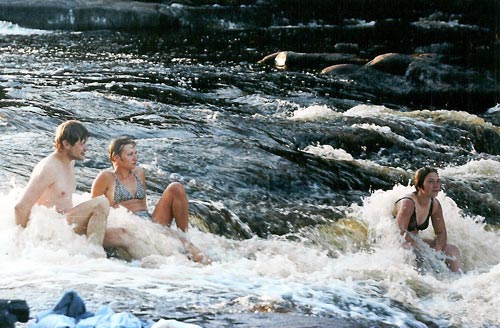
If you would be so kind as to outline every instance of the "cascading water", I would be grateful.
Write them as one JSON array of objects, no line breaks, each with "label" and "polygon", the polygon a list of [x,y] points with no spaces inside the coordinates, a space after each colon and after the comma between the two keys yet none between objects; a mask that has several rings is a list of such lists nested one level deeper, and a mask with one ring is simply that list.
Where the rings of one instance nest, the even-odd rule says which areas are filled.
[{"label": "cascading water", "polygon": [[[256,64],[271,49],[247,47],[244,31],[229,49],[210,45],[221,45],[227,36],[213,33],[210,40],[188,34],[148,35],[106,31],[90,32],[33,31],[7,24],[0,35],[0,147],[3,155],[0,161],[0,237],[0,298],[26,298],[33,313],[50,308],[66,289],[78,290],[91,310],[108,303],[117,311],[129,311],[148,318],[168,317],[197,323],[205,327],[222,327],[232,320],[258,320],[245,313],[286,313],[318,320],[337,318],[363,326],[432,327],[489,327],[499,324],[500,291],[499,187],[500,158],[498,109],[476,115],[444,108],[429,110],[388,103],[374,104],[358,95],[343,98],[353,83],[306,70],[282,70]],[[24,232],[14,225],[13,205],[37,162],[52,151],[53,130],[62,120],[75,118],[83,121],[91,132],[87,159],[77,165],[78,191],[74,198],[78,202],[89,198],[90,185],[99,171],[109,166],[105,149],[111,138],[127,134],[138,141],[139,161],[147,170],[150,207],[158,198],[164,186],[172,180],[182,181],[188,193],[193,226],[189,238],[215,261],[209,266],[194,264],[164,238],[156,226],[138,221],[123,209],[111,210],[110,225],[127,224],[144,243],[138,246],[143,258],[128,262],[118,258],[106,258],[104,252],[87,244],[84,237],[74,235],[62,217],[53,210],[35,206],[29,226]],[[407,185],[415,168],[425,165],[437,166],[445,187],[439,197],[444,209],[450,240],[462,250],[466,273],[454,276],[432,256],[418,268],[414,254],[401,248],[396,227],[390,214],[395,198],[413,189]]]}]

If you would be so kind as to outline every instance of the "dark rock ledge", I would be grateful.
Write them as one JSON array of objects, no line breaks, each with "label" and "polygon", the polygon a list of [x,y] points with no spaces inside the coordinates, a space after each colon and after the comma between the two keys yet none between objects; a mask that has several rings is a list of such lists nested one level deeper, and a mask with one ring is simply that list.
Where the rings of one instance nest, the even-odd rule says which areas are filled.
[{"label": "dark rock ledge", "polygon": [[[54,30],[119,30],[141,32],[167,33],[183,29],[209,32],[236,33],[233,26],[257,35],[258,47],[287,50],[268,55],[260,62],[290,69],[313,69],[328,75],[334,81],[356,81],[348,89],[348,94],[339,96],[351,97],[357,93],[375,102],[383,101],[462,110],[480,114],[500,102],[500,0],[421,0],[330,0],[161,0],[157,1],[95,0],[0,0],[0,19],[31,28]],[[365,25],[354,23],[360,21],[373,22]]]},{"label": "dark rock ledge", "polygon": [[41,29],[60,30],[92,30],[101,29],[124,30],[167,30],[175,28],[179,25],[179,12],[181,7],[169,6],[153,3],[130,1],[84,0],[67,1],[63,0],[0,0],[0,20],[9,21],[25,27]]},{"label": "dark rock ledge", "polygon": [[464,110],[474,113],[482,113],[487,109],[496,105],[500,99],[500,86],[493,72],[488,70],[449,64],[447,56],[435,53],[417,53],[409,55],[398,53],[387,53],[377,56],[369,61],[351,54],[330,53],[326,54],[310,53],[301,53],[282,51],[265,56],[259,63],[285,69],[293,69],[299,67],[323,67],[317,71],[330,76],[335,80],[355,81],[349,89],[349,94],[343,95],[349,97],[353,94],[362,94],[374,102],[387,101],[395,103],[418,105],[425,107],[443,107],[453,110]]}]

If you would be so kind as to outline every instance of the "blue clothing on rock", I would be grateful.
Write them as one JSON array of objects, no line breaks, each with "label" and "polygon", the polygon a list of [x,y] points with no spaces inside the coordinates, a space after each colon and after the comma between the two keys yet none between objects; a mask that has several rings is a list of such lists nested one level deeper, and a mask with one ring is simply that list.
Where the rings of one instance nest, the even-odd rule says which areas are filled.
[{"label": "blue clothing on rock", "polygon": [[[93,316],[93,313],[87,311],[84,302],[80,297],[75,291],[67,291],[53,309],[40,312],[36,316],[36,320],[38,324],[43,320],[58,321],[66,321],[66,319],[64,318],[73,319],[73,322]],[[44,323],[40,326],[35,325],[34,327],[60,327],[57,325],[49,325]]]},{"label": "blue clothing on rock", "polygon": [[108,306],[103,306],[93,313],[87,311],[84,302],[75,291],[67,291],[53,309],[40,312],[36,316],[36,321],[32,328],[150,328],[153,323],[140,320],[132,314],[126,312],[122,313],[116,313]]}]

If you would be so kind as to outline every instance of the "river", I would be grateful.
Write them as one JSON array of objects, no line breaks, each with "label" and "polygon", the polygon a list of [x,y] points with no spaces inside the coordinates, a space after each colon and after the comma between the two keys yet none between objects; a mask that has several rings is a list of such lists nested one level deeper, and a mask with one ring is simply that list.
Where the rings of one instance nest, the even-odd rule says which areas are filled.
[{"label": "river", "polygon": [[[30,30],[6,22],[0,23],[0,201],[2,212],[0,223],[0,299],[26,298],[32,314],[51,308],[66,289],[78,291],[91,311],[105,304],[149,319],[172,318],[206,327],[257,326],[260,314],[295,315],[301,321],[326,326],[329,318],[342,320],[346,325],[368,327],[493,327],[500,323],[500,250],[499,127],[500,108],[492,107],[479,114],[443,108],[428,109],[342,96],[349,93],[350,81],[340,81],[308,69],[283,70],[257,64],[258,60],[277,49],[252,34],[241,32],[202,34],[183,32],[161,35],[104,31],[73,32]],[[106,150],[109,139],[126,134],[138,140],[139,162],[148,170],[148,201],[152,208],[168,181],[182,181],[189,195],[192,226],[188,237],[212,258],[210,266],[193,263],[166,242],[157,226],[140,222],[122,209],[111,209],[110,224],[126,224],[142,238],[144,258],[130,261],[106,256],[103,251],[88,245],[83,237],[74,235],[64,219],[51,209],[34,207],[29,227],[23,230],[14,225],[13,203],[28,181],[33,165],[52,151],[54,127],[68,118],[83,121],[91,132],[86,160],[77,163],[78,190],[74,197],[76,202],[88,199],[92,182],[100,170],[109,167]],[[417,267],[414,254],[401,248],[391,210],[397,197],[412,190],[409,181],[414,170],[425,165],[437,166],[444,185],[439,197],[444,210],[450,242],[460,247],[465,265],[464,274],[453,274],[430,254],[426,262]],[[280,326],[281,316],[267,326]]]}]

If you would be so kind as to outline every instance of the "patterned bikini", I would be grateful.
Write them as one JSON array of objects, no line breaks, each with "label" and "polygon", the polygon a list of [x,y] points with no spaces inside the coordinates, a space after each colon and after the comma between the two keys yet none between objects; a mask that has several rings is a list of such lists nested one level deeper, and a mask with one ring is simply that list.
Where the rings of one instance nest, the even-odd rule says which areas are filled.
[{"label": "patterned bikini", "polygon": [[[140,180],[136,174],[132,172],[132,173],[136,180],[136,192],[134,196],[121,182],[115,173],[115,176],[114,204],[118,204],[122,202],[134,199],[144,199],[146,195],[144,188]],[[151,219],[151,216],[147,210],[140,211],[133,213],[142,218]]]}]

